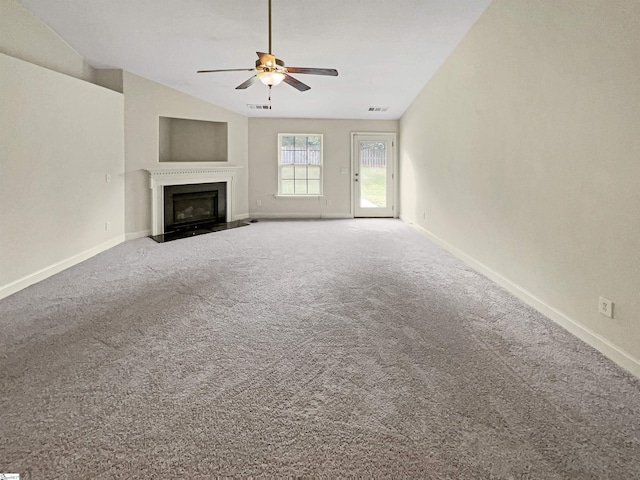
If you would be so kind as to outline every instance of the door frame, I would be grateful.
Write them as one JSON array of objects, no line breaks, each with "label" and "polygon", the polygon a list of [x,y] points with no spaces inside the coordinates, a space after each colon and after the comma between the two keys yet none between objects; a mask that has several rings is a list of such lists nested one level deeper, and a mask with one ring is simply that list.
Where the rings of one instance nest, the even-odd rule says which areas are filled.
[{"label": "door frame", "polygon": [[392,210],[393,214],[391,218],[399,218],[399,210],[398,205],[399,195],[398,188],[399,184],[398,179],[398,166],[397,155],[398,149],[397,132],[351,132],[351,151],[350,174],[350,187],[351,209],[351,214],[352,218],[356,218],[355,213],[355,205],[356,201],[355,196],[356,191],[355,186],[355,162],[359,162],[359,156],[356,150],[356,145],[355,136],[370,136],[374,137],[387,136],[391,137],[392,146],[391,151],[393,155],[392,174],[391,184],[393,191],[391,196],[393,201]]}]

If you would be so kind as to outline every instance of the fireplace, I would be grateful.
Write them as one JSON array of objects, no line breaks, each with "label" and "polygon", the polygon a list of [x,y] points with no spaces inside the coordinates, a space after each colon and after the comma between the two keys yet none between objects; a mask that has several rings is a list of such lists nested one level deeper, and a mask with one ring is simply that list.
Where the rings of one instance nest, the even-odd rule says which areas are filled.
[{"label": "fireplace", "polygon": [[164,233],[183,232],[207,227],[226,222],[226,181],[216,183],[208,183],[164,186]]},{"label": "fireplace", "polygon": [[[207,212],[212,205],[217,211],[216,215],[221,223],[211,228],[217,231],[226,223],[233,222],[248,215],[237,211],[234,202],[238,174],[242,167],[226,164],[205,166],[181,165],[175,164],[161,169],[149,170],[149,186],[151,190],[151,238],[157,240],[174,234],[164,234],[171,230],[165,227],[165,223],[184,230],[188,225],[174,225],[183,222],[210,222],[204,218],[211,215]],[[192,211],[184,211],[176,217],[175,211],[168,216],[165,212],[165,190],[169,187],[188,187],[187,190],[179,190],[173,193],[187,194],[177,200],[196,201]],[[224,185],[223,190],[217,188],[217,207],[214,199],[197,198],[204,192],[211,190],[210,185]],[[187,231],[193,234],[203,233],[208,228],[192,228]],[[179,204],[178,210],[185,210],[190,207]],[[208,185],[203,190],[201,185]],[[188,189],[195,186],[195,190]],[[170,208],[174,208],[172,202]],[[191,193],[195,196],[190,198]]]}]

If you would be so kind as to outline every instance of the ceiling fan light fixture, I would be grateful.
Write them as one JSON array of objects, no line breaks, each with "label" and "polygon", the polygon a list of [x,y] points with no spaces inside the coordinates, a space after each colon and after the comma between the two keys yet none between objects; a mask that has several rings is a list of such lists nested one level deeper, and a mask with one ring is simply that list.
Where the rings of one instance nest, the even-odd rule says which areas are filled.
[{"label": "ceiling fan light fixture", "polygon": [[334,69],[301,67],[285,67],[285,63],[282,60],[275,57],[272,52],[271,30],[272,25],[271,18],[271,0],[268,0],[268,20],[269,44],[268,53],[257,51],[258,60],[255,61],[255,68],[249,69],[234,69],[198,70],[198,73],[207,73],[248,70],[257,72],[255,75],[236,87],[236,90],[244,90],[259,81],[270,88],[284,82],[301,92],[308,91],[311,87],[293,77],[288,73],[334,76],[338,76],[338,71]]},{"label": "ceiling fan light fixture", "polygon": [[268,72],[259,72],[257,75],[260,81],[264,84],[268,86],[275,86],[279,84],[284,80],[286,74],[276,71],[270,71]]}]

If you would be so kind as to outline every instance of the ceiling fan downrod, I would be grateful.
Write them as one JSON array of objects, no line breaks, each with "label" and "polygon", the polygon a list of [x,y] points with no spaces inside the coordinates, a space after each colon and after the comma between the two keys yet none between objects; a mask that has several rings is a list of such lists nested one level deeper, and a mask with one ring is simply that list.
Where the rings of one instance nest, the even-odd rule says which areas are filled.
[{"label": "ceiling fan downrod", "polygon": [[272,26],[271,0],[268,0],[268,43],[269,47],[268,53],[272,55]]}]

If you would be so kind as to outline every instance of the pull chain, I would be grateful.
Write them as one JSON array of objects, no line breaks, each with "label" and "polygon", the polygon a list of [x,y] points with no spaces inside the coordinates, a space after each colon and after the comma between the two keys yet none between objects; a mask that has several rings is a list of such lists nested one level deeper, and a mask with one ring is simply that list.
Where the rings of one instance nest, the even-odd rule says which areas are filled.
[{"label": "pull chain", "polygon": [[267,86],[269,87],[269,98],[268,96],[269,104],[269,110],[273,109],[272,108],[271,101],[271,97],[272,85]]}]

